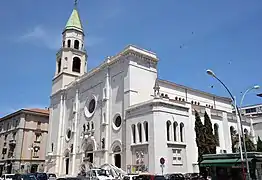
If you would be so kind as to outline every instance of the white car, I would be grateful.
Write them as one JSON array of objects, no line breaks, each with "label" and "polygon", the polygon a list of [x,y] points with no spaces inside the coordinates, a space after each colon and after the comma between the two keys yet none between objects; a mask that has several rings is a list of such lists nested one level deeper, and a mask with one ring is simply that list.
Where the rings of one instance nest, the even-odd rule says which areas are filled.
[{"label": "white car", "polygon": [[139,175],[137,174],[128,174],[129,175],[125,175],[123,178],[123,180],[136,180]]},{"label": "white car", "polygon": [[113,176],[111,176],[107,170],[101,169],[90,169],[92,170],[88,171],[86,175],[88,176],[86,177],[91,177],[91,179],[104,180],[114,180]]},{"label": "white car", "polygon": [[2,175],[0,179],[3,180],[12,180],[12,179],[14,176],[14,174],[6,174]]}]

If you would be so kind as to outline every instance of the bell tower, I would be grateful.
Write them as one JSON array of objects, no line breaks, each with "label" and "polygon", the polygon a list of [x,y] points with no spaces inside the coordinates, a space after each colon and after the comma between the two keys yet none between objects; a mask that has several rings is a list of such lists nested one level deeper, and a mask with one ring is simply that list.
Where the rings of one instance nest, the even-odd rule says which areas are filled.
[{"label": "bell tower", "polygon": [[74,81],[76,78],[81,76],[87,72],[87,55],[86,51],[84,47],[84,32],[82,24],[77,8],[77,1],[75,1],[75,6],[67,22],[62,34],[62,46],[56,55],[56,68],[55,75],[53,79],[52,90],[52,94],[54,94],[65,87],[67,85]]}]

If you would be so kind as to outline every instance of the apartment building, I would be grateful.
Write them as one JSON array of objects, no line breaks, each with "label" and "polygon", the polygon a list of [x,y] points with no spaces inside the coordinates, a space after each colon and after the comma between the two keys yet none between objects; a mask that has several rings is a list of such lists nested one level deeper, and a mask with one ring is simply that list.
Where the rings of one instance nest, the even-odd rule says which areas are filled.
[{"label": "apartment building", "polygon": [[5,173],[28,172],[44,171],[45,155],[45,146],[48,132],[49,116],[49,109],[22,109],[1,118],[0,119],[0,175]]}]

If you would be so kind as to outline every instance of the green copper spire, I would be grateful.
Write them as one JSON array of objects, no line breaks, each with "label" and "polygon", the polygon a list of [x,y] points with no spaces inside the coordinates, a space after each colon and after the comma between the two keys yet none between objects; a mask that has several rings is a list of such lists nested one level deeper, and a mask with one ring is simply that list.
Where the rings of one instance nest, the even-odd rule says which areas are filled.
[{"label": "green copper spire", "polygon": [[76,7],[77,7],[77,1],[75,1],[75,8],[74,8],[68,21],[67,22],[66,27],[65,25],[65,30],[73,29],[77,30],[81,32],[83,32],[83,28],[80,18],[79,14]]}]

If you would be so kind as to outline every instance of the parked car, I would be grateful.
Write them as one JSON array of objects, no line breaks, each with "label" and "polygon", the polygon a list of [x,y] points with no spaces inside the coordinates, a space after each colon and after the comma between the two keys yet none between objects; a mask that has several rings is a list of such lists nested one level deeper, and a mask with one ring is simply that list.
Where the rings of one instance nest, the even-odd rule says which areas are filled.
[{"label": "parked car", "polygon": [[198,173],[189,173],[185,174],[185,180],[203,180],[204,178]]},{"label": "parked car", "polygon": [[123,178],[123,180],[137,180],[137,177],[140,175],[136,174],[127,174],[129,175],[125,175]]},{"label": "parked car", "polygon": [[81,178],[77,177],[60,177],[56,180],[83,180]]},{"label": "parked car", "polygon": [[3,180],[12,180],[12,178],[13,178],[15,174],[6,174],[2,175],[0,179]]},{"label": "parked car", "polygon": [[30,174],[15,174],[13,178],[13,180],[36,180],[38,179],[34,176],[36,175]]},{"label": "parked car", "polygon": [[136,180],[166,180],[165,176],[161,175],[146,174],[142,173],[144,174],[140,174],[137,178]]},{"label": "parked car", "polygon": [[48,180],[48,177],[46,173],[30,173],[30,174],[35,176],[37,180]]},{"label": "parked car", "polygon": [[89,178],[91,177],[91,179],[96,178],[94,179],[103,180],[114,180],[114,177],[110,175],[109,171],[107,170],[96,168],[98,169],[93,169],[89,170],[86,174],[86,177]]},{"label": "parked car", "polygon": [[57,178],[56,174],[52,173],[47,173],[48,179],[49,180],[56,180]]},{"label": "parked car", "polygon": [[172,174],[167,174],[166,177],[168,180],[185,180],[185,178],[183,174],[179,173],[176,173]]}]

